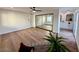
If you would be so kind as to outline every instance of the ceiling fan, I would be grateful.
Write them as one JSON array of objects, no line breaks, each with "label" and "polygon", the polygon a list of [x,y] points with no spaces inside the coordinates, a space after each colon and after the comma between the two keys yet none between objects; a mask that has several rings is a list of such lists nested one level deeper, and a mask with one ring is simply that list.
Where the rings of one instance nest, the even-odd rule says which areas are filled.
[{"label": "ceiling fan", "polygon": [[30,9],[34,12],[41,12],[43,10],[37,9],[35,8],[37,7],[31,7]]}]

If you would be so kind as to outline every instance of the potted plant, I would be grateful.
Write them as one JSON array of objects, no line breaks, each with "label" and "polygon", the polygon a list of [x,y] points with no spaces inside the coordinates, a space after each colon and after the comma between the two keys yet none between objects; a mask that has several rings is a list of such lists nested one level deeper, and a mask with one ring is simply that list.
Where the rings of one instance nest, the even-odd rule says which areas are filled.
[{"label": "potted plant", "polygon": [[61,42],[66,42],[62,39],[65,39],[62,37],[58,37],[58,35],[57,33],[55,37],[54,35],[53,37],[52,32],[50,32],[49,35],[44,38],[45,40],[49,41],[50,44],[49,45],[48,52],[66,52],[71,51]]}]

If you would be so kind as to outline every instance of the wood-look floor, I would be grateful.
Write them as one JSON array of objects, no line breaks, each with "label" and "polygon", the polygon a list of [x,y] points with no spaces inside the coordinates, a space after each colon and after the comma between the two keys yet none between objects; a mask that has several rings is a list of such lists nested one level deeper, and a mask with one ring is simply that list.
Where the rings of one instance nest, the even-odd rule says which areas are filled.
[{"label": "wood-look floor", "polygon": [[[45,37],[45,35],[48,35],[48,31],[43,30],[38,28],[29,28],[29,29],[24,29],[24,30],[16,31],[16,32],[8,33],[8,34],[0,35],[0,50],[1,52],[15,52],[19,50],[19,47],[20,47],[20,43],[23,42],[25,45],[27,45],[27,46],[42,46],[42,45],[47,45],[48,43],[46,40],[43,39]],[[73,42],[74,45],[71,46],[69,46],[72,51],[77,51],[76,45],[75,42]],[[70,43],[71,44],[71,41],[69,42],[69,41],[67,41],[68,44]],[[41,48],[44,49],[44,48]],[[67,46],[68,46],[68,45]],[[39,52],[39,51],[38,52]]]}]

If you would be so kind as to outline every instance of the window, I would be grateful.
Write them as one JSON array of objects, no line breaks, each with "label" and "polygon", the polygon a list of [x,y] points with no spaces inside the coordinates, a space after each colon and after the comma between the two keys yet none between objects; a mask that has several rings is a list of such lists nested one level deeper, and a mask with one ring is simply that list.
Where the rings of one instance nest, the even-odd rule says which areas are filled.
[{"label": "window", "polygon": [[37,27],[39,25],[51,25],[52,24],[53,16],[54,15],[50,15],[46,14],[44,15],[38,15],[36,16],[37,20],[36,18],[36,23]]},{"label": "window", "polygon": [[50,23],[52,22],[52,17],[53,16],[49,15],[47,17],[47,22],[51,22]]}]

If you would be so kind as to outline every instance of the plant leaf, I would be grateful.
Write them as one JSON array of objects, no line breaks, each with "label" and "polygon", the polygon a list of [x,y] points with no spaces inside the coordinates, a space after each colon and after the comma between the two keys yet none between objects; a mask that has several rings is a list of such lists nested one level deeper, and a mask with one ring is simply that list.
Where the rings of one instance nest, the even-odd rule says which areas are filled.
[{"label": "plant leaf", "polygon": [[70,53],[70,51],[65,45],[61,44],[61,46],[64,50],[65,48],[65,51],[69,51]]},{"label": "plant leaf", "polygon": [[48,37],[47,35],[45,39],[44,37],[44,39],[50,42],[48,50],[48,52],[65,52],[70,51],[66,46],[61,43],[62,42],[66,42],[62,39],[65,39],[61,36],[62,37],[58,37],[58,33],[57,32],[56,36],[52,35],[52,32],[50,32]]}]

